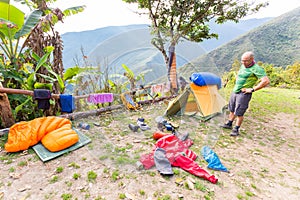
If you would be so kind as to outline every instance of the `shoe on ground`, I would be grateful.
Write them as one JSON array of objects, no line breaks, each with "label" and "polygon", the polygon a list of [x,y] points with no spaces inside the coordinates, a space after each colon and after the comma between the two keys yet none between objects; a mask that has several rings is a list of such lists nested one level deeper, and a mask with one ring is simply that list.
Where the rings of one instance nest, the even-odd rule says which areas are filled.
[{"label": "shoe on ground", "polygon": [[139,126],[142,131],[150,130],[151,128],[146,124],[142,124]]},{"label": "shoe on ground", "polygon": [[142,124],[144,124],[145,120],[144,118],[138,118],[137,123],[138,127],[139,126]]},{"label": "shoe on ground", "polygon": [[128,126],[130,130],[134,131],[132,132],[137,132],[140,127],[138,125],[130,124]]},{"label": "shoe on ground", "polygon": [[231,133],[230,136],[238,136],[239,134],[239,130],[235,128],[233,128]]},{"label": "shoe on ground", "polygon": [[232,125],[227,124],[223,124],[219,126],[226,129],[232,129]]}]

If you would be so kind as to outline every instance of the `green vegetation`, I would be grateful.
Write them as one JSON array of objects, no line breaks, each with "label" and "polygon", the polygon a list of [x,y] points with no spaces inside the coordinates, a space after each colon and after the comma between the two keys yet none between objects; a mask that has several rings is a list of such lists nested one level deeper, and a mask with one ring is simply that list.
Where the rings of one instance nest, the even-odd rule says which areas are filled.
[{"label": "green vegetation", "polygon": [[[240,57],[243,52],[247,50],[251,50],[255,52],[255,58],[258,63],[264,63],[269,66],[274,66],[277,72],[271,76],[271,84],[276,83],[283,82],[277,75],[281,68],[286,69],[290,66],[298,65],[298,78],[297,82],[299,87],[299,51],[295,51],[291,44],[297,44],[300,38],[296,35],[300,32],[300,26],[296,25],[300,23],[300,18],[299,14],[300,8],[286,14],[277,19],[271,21],[264,25],[252,30],[233,40],[206,54],[201,56],[179,69],[181,75],[188,79],[192,72],[207,71],[213,72],[220,75],[231,70],[232,66],[239,62]],[[285,76],[284,81],[290,81]],[[292,85],[296,85],[291,82]]]},{"label": "green vegetation", "polygon": [[62,194],[61,196],[63,200],[71,200],[73,196],[72,194],[68,193],[66,194]]},{"label": "green vegetation", "polygon": [[[50,89],[51,93],[62,94],[65,88],[62,71],[63,67],[60,61],[62,58],[62,44],[58,32],[54,32],[54,25],[68,16],[83,11],[84,6],[74,7],[62,11],[58,8],[54,10],[48,4],[56,1],[43,0],[43,3],[32,1],[24,3],[32,12],[27,16],[18,8],[5,1],[1,3],[1,10],[6,11],[0,13],[1,22],[0,33],[1,37],[0,50],[0,80],[4,88],[9,88],[26,90],[43,89]],[[17,122],[23,120],[30,120],[43,115],[42,110],[39,110],[36,103],[31,96],[21,95],[8,95],[12,110],[11,114]],[[49,110],[49,114],[54,115],[58,112],[58,106],[53,105]],[[5,124],[5,128],[11,126],[11,124]],[[55,104],[52,100],[50,104]],[[0,127],[2,127],[1,122]]]},{"label": "green vegetation", "polygon": [[77,180],[78,179],[82,176],[81,175],[77,173],[74,173],[73,175],[73,179]]},{"label": "green vegetation", "polygon": [[18,166],[23,167],[23,166],[27,166],[28,165],[27,161],[22,161],[18,163]]},{"label": "green vegetation", "polygon": [[81,167],[80,166],[74,162],[71,163],[67,166],[70,167],[77,169]]},{"label": "green vegetation", "polygon": [[97,177],[97,173],[93,171],[89,171],[87,175],[88,177],[88,182],[95,182]]},{"label": "green vegetation", "polygon": [[115,170],[115,172],[114,170],[111,177],[113,181],[117,181],[120,177],[119,176],[119,170]]},{"label": "green vegetation", "polygon": [[122,193],[120,194],[119,195],[119,199],[125,199],[126,197],[127,196],[123,193]]},{"label": "green vegetation", "polygon": [[57,167],[56,169],[56,173],[62,173],[64,168],[60,166],[61,167]]},{"label": "green vegetation", "polygon": [[59,179],[59,177],[55,175],[55,176],[52,177],[49,181],[49,183],[53,184],[54,183],[58,181]]}]

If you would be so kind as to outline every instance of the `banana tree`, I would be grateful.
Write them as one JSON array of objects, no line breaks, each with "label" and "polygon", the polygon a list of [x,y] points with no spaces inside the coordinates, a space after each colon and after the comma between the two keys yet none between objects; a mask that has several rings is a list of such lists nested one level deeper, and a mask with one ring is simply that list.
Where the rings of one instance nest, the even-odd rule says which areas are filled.
[{"label": "banana tree", "polygon": [[[16,60],[20,54],[20,53],[24,47],[18,48],[21,38],[29,34],[33,28],[39,21],[42,15],[42,12],[38,10],[33,10],[24,22],[24,18],[25,16],[23,12],[14,6],[3,2],[3,0],[0,0],[0,7],[1,11],[0,16],[0,32],[1,42],[0,47],[3,51],[7,58],[11,61]],[[19,48],[19,53],[18,51]]]},{"label": "banana tree", "polygon": [[144,78],[145,74],[153,70],[151,69],[149,69],[142,72],[139,75],[135,76],[135,75],[131,69],[127,66],[124,64],[122,64],[122,66],[125,71],[123,75],[124,76],[128,79],[125,83],[128,84],[129,81],[130,87],[131,91],[132,90],[136,89],[136,83],[140,80],[144,81]]},{"label": "banana tree", "polygon": [[[84,6],[73,7],[62,11],[58,8],[50,9],[47,4],[55,2],[57,0],[14,0],[27,5],[32,12],[27,16],[20,10],[11,4],[9,0],[0,0],[0,35],[1,39],[0,48],[0,59],[4,62],[0,62],[0,73],[3,78],[3,86],[11,88],[22,89],[30,83],[35,88],[48,86],[52,84],[51,92],[57,94],[63,93],[63,88],[62,79],[63,75],[62,52],[63,47],[61,38],[58,32],[54,30],[54,26],[58,21],[62,21],[64,17],[72,15],[84,11]],[[33,102],[28,99],[20,101],[13,96],[9,97],[14,99],[9,101],[14,103],[13,108],[15,108],[24,102]],[[59,108],[58,103],[54,104],[46,115],[55,115]],[[26,70],[26,65],[32,66],[34,73],[36,79],[33,79],[33,75],[30,71]],[[50,55],[47,50],[50,46],[54,47]],[[30,82],[35,80],[35,83]],[[21,41],[23,42],[21,47]],[[28,113],[23,115],[29,115]]]}]

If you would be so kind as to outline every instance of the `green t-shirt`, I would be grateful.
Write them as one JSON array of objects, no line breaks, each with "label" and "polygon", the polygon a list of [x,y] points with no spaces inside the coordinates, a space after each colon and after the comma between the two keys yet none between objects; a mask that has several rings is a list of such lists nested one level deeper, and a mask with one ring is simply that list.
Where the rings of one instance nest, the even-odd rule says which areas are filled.
[{"label": "green t-shirt", "polygon": [[262,78],[266,76],[266,73],[264,69],[257,64],[254,64],[254,65],[246,69],[244,65],[242,65],[238,73],[235,85],[233,89],[233,92],[237,93],[241,91],[242,88],[251,88],[256,84],[257,80]]}]

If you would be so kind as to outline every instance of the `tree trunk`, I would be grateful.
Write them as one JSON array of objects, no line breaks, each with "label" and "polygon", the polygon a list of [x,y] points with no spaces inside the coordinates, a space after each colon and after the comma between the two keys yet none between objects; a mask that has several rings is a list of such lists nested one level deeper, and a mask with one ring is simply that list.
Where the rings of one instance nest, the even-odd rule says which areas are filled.
[{"label": "tree trunk", "polygon": [[168,67],[168,80],[170,85],[171,93],[172,95],[176,95],[178,92],[178,83],[177,77],[176,62],[175,45],[171,45],[169,48],[169,52]]},{"label": "tree trunk", "polygon": [[[3,127],[6,128],[11,126],[15,123],[15,119],[14,118],[11,110],[10,103],[9,101],[6,93],[0,93],[0,117],[2,124]],[[0,88],[2,88],[2,84],[0,82]],[[1,123],[0,125],[1,127]]]}]

